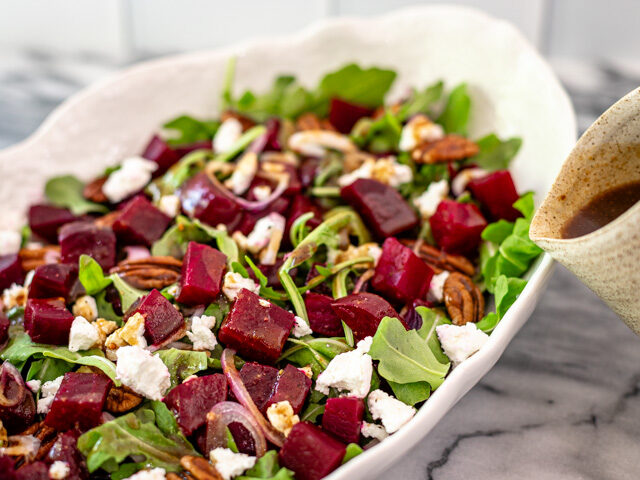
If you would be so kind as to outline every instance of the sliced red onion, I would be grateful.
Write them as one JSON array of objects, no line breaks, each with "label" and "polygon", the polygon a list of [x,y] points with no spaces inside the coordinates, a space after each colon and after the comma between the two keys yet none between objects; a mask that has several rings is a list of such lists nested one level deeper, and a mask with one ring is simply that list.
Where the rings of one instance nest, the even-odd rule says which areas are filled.
[{"label": "sliced red onion", "polygon": [[265,437],[261,428],[252,414],[244,407],[238,403],[227,401],[215,404],[207,414],[206,439],[206,451],[209,452],[218,447],[227,448],[227,427],[232,423],[239,423],[247,430],[253,439],[256,453],[256,457],[260,457],[267,451],[267,443]]},{"label": "sliced red onion", "polygon": [[130,261],[143,259],[151,257],[150,251],[146,247],[142,246],[125,246],[124,249],[126,253],[127,257],[126,256],[126,261]]},{"label": "sliced red onion", "polygon": [[10,408],[19,404],[24,400],[26,393],[26,387],[23,379],[17,368],[7,361],[4,361],[0,370],[0,406]]},{"label": "sliced red onion", "polygon": [[246,388],[235,366],[234,360],[235,350],[227,348],[224,348],[221,359],[222,369],[229,382],[231,390],[234,394],[239,403],[243,405],[253,417],[263,432],[267,440],[278,447],[282,447],[284,440],[284,436],[271,425],[258,409]]},{"label": "sliced red onion", "polygon": [[230,191],[219,181],[214,173],[209,173],[208,176],[212,183],[218,188],[223,195],[248,211],[259,211],[263,210],[276,200],[285,192],[288,187],[289,181],[289,175],[283,173],[280,177],[277,185],[273,192],[265,199],[260,201],[250,201],[235,195]]},{"label": "sliced red onion", "polygon": [[111,414],[109,412],[103,411],[101,414],[100,419],[100,423],[103,424],[111,421],[115,419],[115,417]]},{"label": "sliced red onion", "polygon": [[35,459],[41,444],[39,439],[31,435],[15,435],[7,438],[7,446],[0,449],[0,455],[5,455],[15,457],[24,457],[25,462],[30,462]]},{"label": "sliced red onion", "polygon": [[259,136],[248,146],[247,151],[252,152],[258,154],[264,150],[267,145],[270,138],[268,131],[263,134]]}]

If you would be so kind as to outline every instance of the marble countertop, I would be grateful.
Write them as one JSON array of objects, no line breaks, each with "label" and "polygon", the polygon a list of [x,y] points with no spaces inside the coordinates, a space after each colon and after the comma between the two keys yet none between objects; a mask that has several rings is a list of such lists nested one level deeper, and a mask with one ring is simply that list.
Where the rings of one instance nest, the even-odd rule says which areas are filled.
[{"label": "marble countertop", "polygon": [[[562,267],[557,267],[547,290],[529,321],[515,338],[491,372],[456,405],[425,439],[379,478],[400,478],[404,480],[459,479],[489,480],[512,479],[617,479],[638,478],[640,463],[640,340],[591,292]],[[5,55],[0,62],[0,149],[27,137],[58,103],[87,84],[112,72],[121,65],[93,57],[54,57],[32,52]],[[611,65],[573,65],[569,62],[554,62],[574,101],[582,131],[608,106],[640,83],[640,75]]]}]

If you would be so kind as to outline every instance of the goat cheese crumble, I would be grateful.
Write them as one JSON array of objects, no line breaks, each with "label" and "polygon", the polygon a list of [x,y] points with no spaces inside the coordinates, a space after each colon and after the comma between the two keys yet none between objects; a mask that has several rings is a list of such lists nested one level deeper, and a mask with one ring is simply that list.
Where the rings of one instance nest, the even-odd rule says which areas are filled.
[{"label": "goat cheese crumble", "polygon": [[28,290],[24,287],[15,283],[13,283],[10,287],[4,290],[2,294],[2,303],[6,311],[16,306],[25,307],[28,295]]},{"label": "goat cheese crumble", "polygon": [[55,379],[44,383],[41,388],[41,396],[37,403],[37,413],[42,414],[46,414],[49,410],[57,392],[63,380],[63,376],[60,376]]},{"label": "goat cheese crumble", "polygon": [[30,380],[26,382],[25,383],[28,389],[34,393],[38,393],[41,387],[42,383],[40,380]]},{"label": "goat cheese crumble", "polygon": [[366,397],[370,387],[373,368],[371,356],[367,354],[373,341],[372,337],[366,337],[358,343],[355,350],[343,353],[338,355],[331,360],[327,367],[318,377],[316,382],[315,389],[328,396],[330,387],[336,388],[340,391],[346,392],[350,395],[362,398]]},{"label": "goat cheese crumble", "polygon": [[77,316],[72,323],[69,335],[69,342],[68,347],[71,352],[76,352],[90,349],[100,342],[100,333],[96,326],[83,317],[81,316]]},{"label": "goat cheese crumble", "polygon": [[215,468],[224,480],[228,480],[241,474],[255,465],[256,457],[240,453],[235,453],[228,448],[223,448],[219,447],[212,450],[209,455],[211,461]]},{"label": "goat cheese crumble", "polygon": [[0,230],[0,255],[14,254],[18,252],[20,249],[22,241],[22,238],[20,233],[16,231],[6,230]]},{"label": "goat cheese crumble", "polygon": [[193,349],[197,351],[204,350],[213,350],[217,344],[217,340],[212,330],[216,323],[216,318],[212,316],[202,315],[192,317],[190,330],[186,332],[186,334],[193,344]]},{"label": "goat cheese crumble", "polygon": [[451,272],[445,270],[440,273],[433,275],[431,280],[429,289],[428,294],[428,299],[438,302],[438,303],[443,301],[444,291],[443,293],[444,285]]},{"label": "goat cheese crumble", "polygon": [[413,201],[414,206],[418,209],[423,219],[428,219],[435,213],[440,202],[448,196],[449,188],[447,181],[443,179],[437,182],[432,182],[427,189],[420,196],[416,197]]},{"label": "goat cheese crumble", "polygon": [[72,312],[76,317],[79,316],[83,317],[91,322],[95,320],[98,316],[98,312],[96,300],[91,296],[85,295],[78,298],[74,304],[72,308]]},{"label": "goat cheese crumble", "polygon": [[349,185],[359,179],[364,178],[372,178],[395,188],[402,184],[412,181],[413,177],[413,172],[409,166],[398,163],[393,155],[388,157],[379,159],[370,158],[364,161],[362,165],[356,169],[339,177],[338,182],[339,186],[344,187]]},{"label": "goat cheese crumble", "polygon": [[292,331],[293,337],[300,338],[307,335],[311,335],[313,333],[309,325],[299,316],[295,316],[295,323]]},{"label": "goat cheese crumble", "polygon": [[49,477],[54,480],[62,480],[68,477],[70,472],[70,468],[68,463],[63,461],[54,461],[49,468]]},{"label": "goat cheese crumble", "polygon": [[242,125],[240,121],[235,118],[229,118],[223,122],[218,129],[213,139],[213,148],[215,153],[221,153],[228,152],[242,135]]},{"label": "goat cheese crumble", "polygon": [[131,157],[124,160],[121,165],[121,168],[111,173],[102,187],[102,190],[111,203],[117,203],[136,193],[146,186],[152,178],[152,174],[158,167],[157,163],[140,157]]},{"label": "goat cheese crumble", "polygon": [[222,288],[223,292],[228,299],[232,301],[236,298],[240,290],[244,288],[258,295],[260,291],[260,287],[256,282],[249,278],[244,278],[241,274],[233,272],[227,272],[224,277]]},{"label": "goat cheese crumble", "polygon": [[444,129],[439,125],[434,123],[424,115],[416,115],[403,127],[399,144],[399,149],[403,151],[411,151],[420,144],[426,142],[432,142],[440,139],[444,137]]},{"label": "goat cheese crumble", "polygon": [[451,325],[447,324],[436,327],[436,333],[445,354],[453,363],[455,367],[478,351],[487,342],[489,338],[487,334],[477,328],[475,323],[469,322],[463,325]]},{"label": "goat cheese crumble", "polygon": [[451,183],[451,189],[453,194],[457,197],[461,195],[465,190],[469,182],[476,179],[482,178],[488,175],[490,173],[484,169],[478,168],[469,168],[463,170],[457,174],[454,178]]},{"label": "goat cheese crumble", "polygon": [[160,199],[158,203],[158,208],[169,217],[174,218],[179,214],[180,210],[180,198],[176,195],[163,195]]},{"label": "goat cheese crumble", "polygon": [[161,400],[164,394],[171,386],[170,379],[170,375],[167,367],[158,356],[152,355],[149,351],[137,346],[126,346],[119,348],[116,352],[117,361],[116,364],[116,378],[137,393],[146,397],[152,400]]},{"label": "goat cheese crumble", "polygon": [[166,480],[166,471],[162,468],[154,468],[150,470],[142,470],[124,480]]},{"label": "goat cheese crumble", "polygon": [[253,229],[248,236],[247,239],[246,245],[249,251],[253,253],[257,253],[268,245],[274,232],[284,233],[286,221],[283,216],[277,213],[271,213],[257,221]]},{"label": "goat cheese crumble", "polygon": [[373,438],[379,441],[383,440],[389,436],[384,427],[380,425],[363,421],[361,427],[361,433],[364,437]]},{"label": "goat cheese crumble", "polygon": [[386,432],[390,434],[395,432],[412,419],[416,412],[416,409],[410,406],[381,390],[375,390],[368,395],[368,404],[369,410],[374,420],[380,420]]}]

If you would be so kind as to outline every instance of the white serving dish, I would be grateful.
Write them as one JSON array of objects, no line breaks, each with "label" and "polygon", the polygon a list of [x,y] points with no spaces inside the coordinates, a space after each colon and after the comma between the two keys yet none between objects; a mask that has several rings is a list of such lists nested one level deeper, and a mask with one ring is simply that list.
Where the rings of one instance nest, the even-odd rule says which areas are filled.
[{"label": "white serving dish", "polygon": [[[255,40],[224,49],[173,56],[136,65],[71,97],[55,110],[32,136],[25,141],[0,152],[0,201],[4,228],[20,228],[27,206],[40,198],[45,180],[54,174],[71,173],[87,180],[128,155],[138,154],[163,121],[185,112],[198,116],[216,115],[226,61],[237,55],[236,92],[246,87],[266,89],[275,75],[291,72],[310,85],[325,72],[348,62],[393,67],[399,74],[395,90],[411,85],[421,87],[441,78],[450,86],[462,81],[468,82],[473,100],[471,127],[472,139],[493,131],[502,136],[521,135],[524,144],[512,168],[519,191],[535,190],[539,202],[550,186],[577,136],[572,104],[548,65],[512,25],[470,8],[446,6],[409,8],[380,18],[366,19],[342,18],[323,22],[297,35]],[[374,477],[421,440],[467,391],[490,370],[532,311],[552,271],[552,260],[546,254],[531,268],[529,283],[480,352],[454,370],[408,425],[382,443],[353,460],[326,478],[346,480]]]}]

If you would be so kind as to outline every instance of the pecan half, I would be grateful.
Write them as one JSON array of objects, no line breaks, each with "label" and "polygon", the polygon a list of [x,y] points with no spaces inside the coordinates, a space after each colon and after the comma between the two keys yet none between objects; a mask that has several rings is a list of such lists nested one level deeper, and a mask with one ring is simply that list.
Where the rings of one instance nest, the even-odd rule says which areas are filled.
[{"label": "pecan half", "polygon": [[182,457],[180,461],[182,467],[195,477],[198,480],[222,480],[222,477],[218,471],[204,458],[186,455]]},{"label": "pecan half", "polygon": [[307,112],[300,115],[296,121],[296,131],[317,130],[326,130],[335,131],[335,129],[331,123],[326,119],[320,119],[315,113]]},{"label": "pecan half", "polygon": [[133,260],[126,260],[121,262],[110,270],[110,273],[115,273],[119,275],[128,283],[136,288],[148,290],[153,288],[160,289],[175,283],[179,278],[182,265],[182,261],[170,256],[156,256]]},{"label": "pecan half", "polygon": [[44,459],[55,442],[58,434],[55,429],[45,424],[43,420],[33,424],[24,431],[19,434],[22,436],[32,435],[40,441],[40,446],[37,453],[36,452],[35,460],[40,460]]},{"label": "pecan half", "polygon": [[[460,255],[449,254],[433,246],[422,243],[416,253],[432,268],[436,274],[440,273],[445,270],[452,272],[459,272],[471,277],[475,274],[475,268],[472,262],[465,257]],[[402,240],[403,243],[413,249],[415,245],[415,240]]]},{"label": "pecan half", "polygon": [[255,122],[250,118],[237,112],[230,110],[225,110],[221,115],[221,121],[223,122],[229,119],[233,118],[237,120],[241,123],[243,132],[255,126]]},{"label": "pecan half", "polygon": [[102,176],[86,184],[83,190],[83,194],[84,198],[90,201],[98,203],[107,203],[108,199],[104,193],[102,188],[108,178],[107,176]]},{"label": "pecan half", "polygon": [[455,325],[463,325],[469,322],[478,322],[484,314],[484,309],[485,303],[482,293],[469,277],[457,272],[453,272],[446,279],[443,290],[446,309]]},{"label": "pecan half", "polygon": [[114,211],[106,214],[105,215],[94,220],[94,224],[99,227],[106,228],[111,228],[121,213],[120,211]]},{"label": "pecan half", "polygon": [[105,409],[109,412],[115,414],[126,412],[138,406],[144,399],[126,386],[118,387],[113,386],[109,391],[105,403]]},{"label": "pecan half", "polygon": [[418,163],[426,164],[443,163],[461,160],[476,155],[479,151],[478,145],[471,141],[461,136],[455,135],[448,135],[441,139],[419,145],[411,152],[413,160]]},{"label": "pecan half", "polygon": [[18,253],[21,264],[24,271],[29,271],[43,265],[54,263],[58,263],[60,258],[60,247],[56,245],[45,246],[32,248],[22,248]]}]

